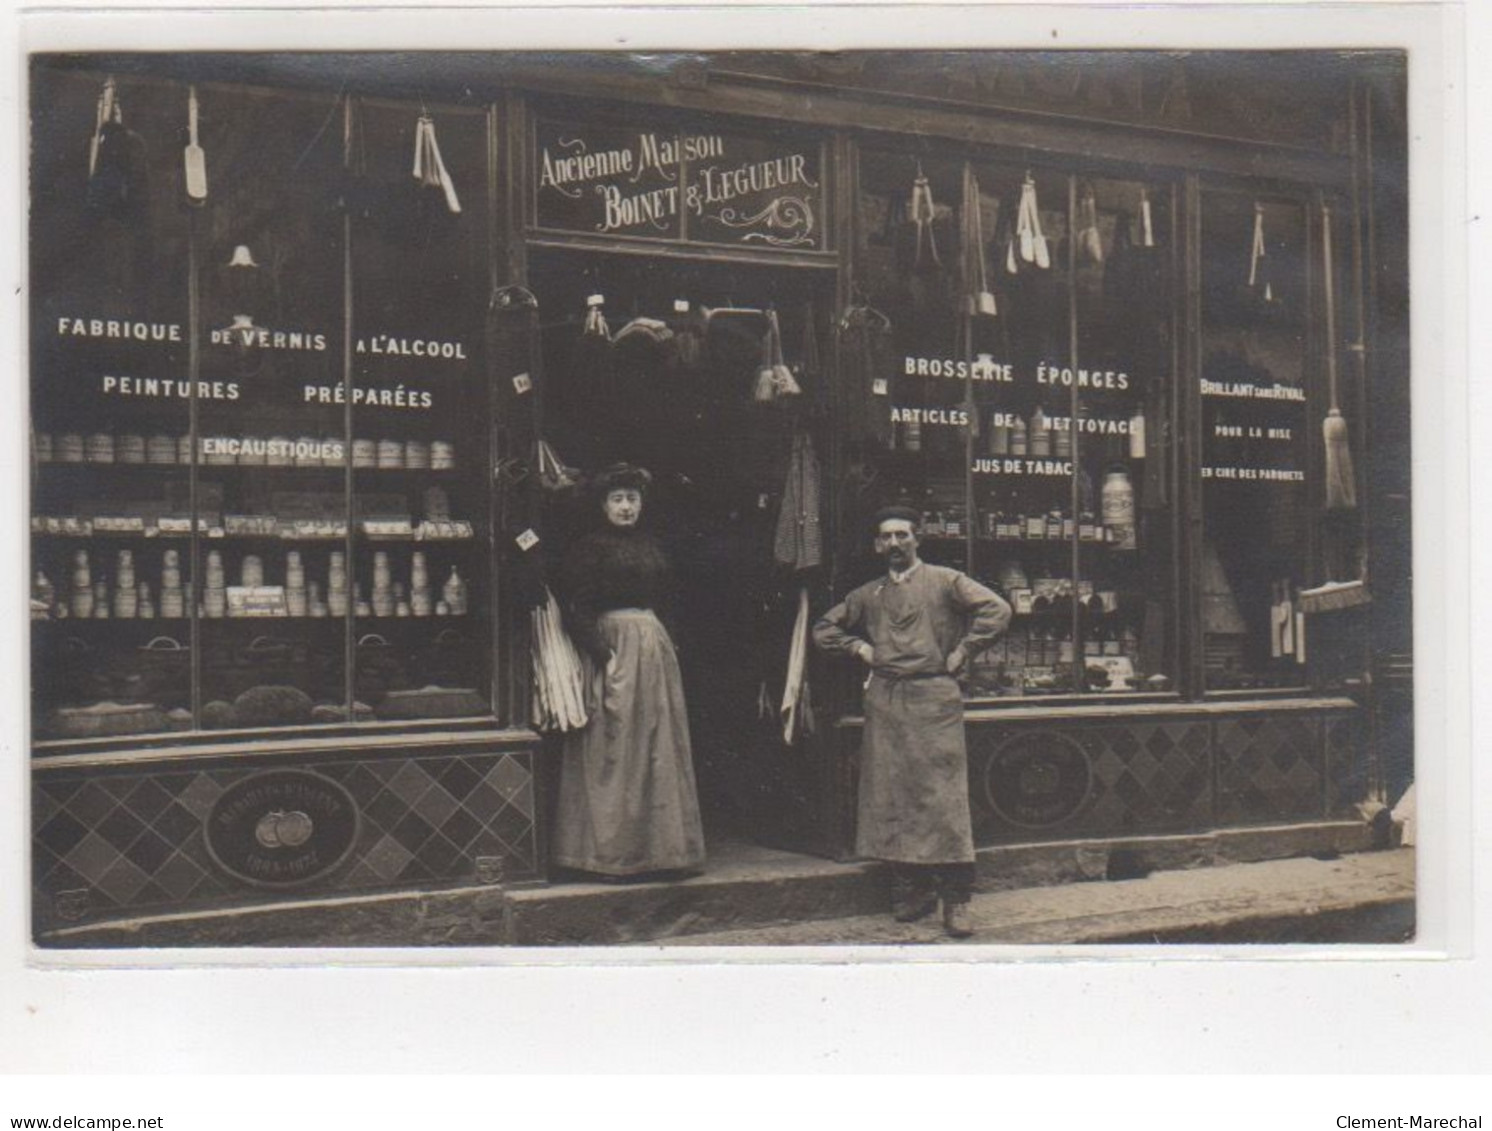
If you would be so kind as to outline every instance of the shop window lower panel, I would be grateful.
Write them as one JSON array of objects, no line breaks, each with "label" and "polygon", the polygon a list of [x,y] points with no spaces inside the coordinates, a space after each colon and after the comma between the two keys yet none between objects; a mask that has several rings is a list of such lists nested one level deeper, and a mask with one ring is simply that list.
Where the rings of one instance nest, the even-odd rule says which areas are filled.
[{"label": "shop window lower panel", "polygon": [[970,727],[971,808],[977,843],[1092,835],[1118,835],[1173,832],[1205,827],[1212,817],[1211,747],[1206,722],[1154,722],[1118,725]]},{"label": "shop window lower panel", "polygon": [[[113,916],[154,913],[273,898],[305,898],[478,882],[521,882],[539,878],[533,752],[503,750],[304,762],[267,767],[220,764],[185,770],[156,766],[112,772],[37,772],[33,793],[33,880],[37,930]],[[346,842],[329,844],[326,858],[308,865],[305,882],[256,883],[246,877],[243,864],[208,827],[230,819],[235,798],[246,797],[258,822],[256,854],[273,859],[263,846],[302,837],[314,847],[312,826],[323,817],[313,806],[277,801],[259,802],[254,792],[261,781],[283,791],[304,782],[342,804]]]},{"label": "shop window lower panel", "polygon": [[970,798],[976,844],[1176,834],[1220,828],[1329,819],[1355,819],[1367,787],[1361,722],[1355,713],[1288,710],[1097,722],[1058,719],[1036,722],[971,721],[968,730]]}]

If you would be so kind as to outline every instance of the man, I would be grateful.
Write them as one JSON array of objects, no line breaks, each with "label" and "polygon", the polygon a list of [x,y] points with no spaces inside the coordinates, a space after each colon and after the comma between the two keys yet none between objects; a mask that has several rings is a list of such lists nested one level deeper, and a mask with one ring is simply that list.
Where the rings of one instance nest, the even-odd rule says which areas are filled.
[{"label": "man", "polygon": [[1012,610],[1002,598],[957,570],[921,562],[917,556],[919,515],[911,509],[888,508],[875,515],[875,550],[887,563],[888,574],[856,589],[814,625],[814,640],[824,651],[854,655],[871,669],[865,692],[857,829],[857,853],[891,863],[895,918],[912,922],[931,914],[941,897],[945,933],[959,939],[973,934],[969,913],[974,871],[962,694],[955,677],[970,657],[990,645],[1007,628]]}]

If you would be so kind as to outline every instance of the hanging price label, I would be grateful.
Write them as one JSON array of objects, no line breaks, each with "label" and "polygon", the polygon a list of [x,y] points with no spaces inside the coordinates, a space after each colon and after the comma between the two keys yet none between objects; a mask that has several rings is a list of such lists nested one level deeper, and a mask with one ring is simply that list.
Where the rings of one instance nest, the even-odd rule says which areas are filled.
[{"label": "hanging price label", "polygon": [[872,390],[874,395],[881,396],[886,396],[889,392],[889,386],[887,380],[883,378],[878,378],[873,380]]},{"label": "hanging price label", "polygon": [[533,387],[532,379],[528,373],[524,372],[516,375],[512,379],[513,386],[519,395],[529,393]]},{"label": "hanging price label", "polygon": [[516,537],[515,541],[522,551],[527,552],[540,542],[540,538],[531,528],[526,530]]}]

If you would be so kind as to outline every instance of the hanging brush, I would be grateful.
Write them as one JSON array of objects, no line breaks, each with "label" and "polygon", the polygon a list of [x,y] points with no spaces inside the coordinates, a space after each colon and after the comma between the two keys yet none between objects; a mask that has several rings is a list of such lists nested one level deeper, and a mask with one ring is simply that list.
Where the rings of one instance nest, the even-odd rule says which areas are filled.
[{"label": "hanging brush", "polygon": [[757,371],[753,392],[753,400],[763,403],[801,394],[801,388],[783,358],[780,329],[776,311],[768,310],[766,315],[768,328],[763,341],[763,360]]},{"label": "hanging brush", "polygon": [[96,174],[100,144],[105,124],[121,121],[116,100],[117,89],[115,79],[111,76],[106,79],[97,103],[95,128],[90,143],[88,173],[90,178]]},{"label": "hanging brush", "polygon": [[1140,192],[1140,205],[1142,236],[1141,247],[1150,248],[1155,246],[1152,221],[1152,211],[1148,191],[1142,186]]},{"label": "hanging brush", "polygon": [[610,343],[612,336],[603,309],[605,300],[604,295],[597,293],[587,297],[587,310],[583,326],[582,336],[598,338]]},{"label": "hanging brush", "polygon": [[448,209],[453,214],[461,213],[461,208],[452,179],[443,162],[436,137],[433,119],[423,111],[417,123],[415,149],[412,174],[422,187],[433,188],[438,187],[443,191]]},{"label": "hanging brush", "polygon": [[967,312],[971,315],[996,315],[998,311],[995,296],[989,287],[982,222],[980,187],[970,164],[965,162],[963,178],[962,234]]},{"label": "hanging brush", "polygon": [[1086,186],[1078,205],[1076,220],[1078,250],[1092,263],[1101,264],[1105,258],[1098,225],[1095,189],[1090,185]]},{"label": "hanging brush", "polygon": [[919,162],[909,205],[909,216],[915,227],[916,242],[913,267],[920,269],[924,266],[924,248],[932,265],[942,266],[937,248],[933,227],[935,211],[930,185]]},{"label": "hanging brush", "polygon": [[1020,260],[1046,270],[1050,267],[1049,248],[1041,226],[1035,181],[1028,171],[1023,182],[1015,227],[1007,253],[1007,271],[1013,275],[1018,272],[1017,248]]},{"label": "hanging brush", "polygon": [[1250,256],[1249,287],[1254,288],[1263,283],[1263,302],[1273,302],[1272,286],[1267,278],[1266,245],[1264,230],[1264,212],[1262,204],[1256,203],[1254,207],[1254,222]]},{"label": "hanging brush", "polygon": [[1330,207],[1323,201],[1322,210],[1327,346],[1326,351],[1330,407],[1323,426],[1325,445],[1325,504],[1328,511],[1356,508],[1355,482],[1346,421],[1340,409],[1337,371],[1335,305]]},{"label": "hanging brush", "polygon": [[206,159],[204,151],[199,143],[198,130],[198,117],[199,107],[196,86],[191,85],[188,92],[188,120],[189,142],[184,152],[185,170],[185,189],[190,202],[194,204],[203,204],[208,196]]}]

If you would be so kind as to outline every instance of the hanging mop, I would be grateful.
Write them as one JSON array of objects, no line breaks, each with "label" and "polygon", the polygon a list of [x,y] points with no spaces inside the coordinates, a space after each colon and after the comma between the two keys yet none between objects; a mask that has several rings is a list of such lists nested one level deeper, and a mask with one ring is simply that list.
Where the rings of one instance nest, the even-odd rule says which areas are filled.
[{"label": "hanging mop", "polygon": [[1346,421],[1340,409],[1336,355],[1335,292],[1334,282],[1330,207],[1322,202],[1324,287],[1326,311],[1326,352],[1330,406],[1323,427],[1325,446],[1325,505],[1328,510],[1350,510],[1356,507],[1355,482]]},{"label": "hanging mop", "polygon": [[439,188],[443,191],[447,207],[451,213],[457,214],[462,211],[453,182],[441,156],[435,132],[433,120],[427,113],[422,113],[417,123],[412,175],[423,188]]}]

